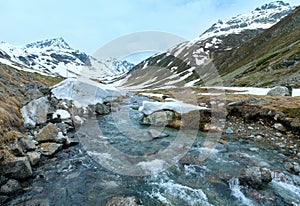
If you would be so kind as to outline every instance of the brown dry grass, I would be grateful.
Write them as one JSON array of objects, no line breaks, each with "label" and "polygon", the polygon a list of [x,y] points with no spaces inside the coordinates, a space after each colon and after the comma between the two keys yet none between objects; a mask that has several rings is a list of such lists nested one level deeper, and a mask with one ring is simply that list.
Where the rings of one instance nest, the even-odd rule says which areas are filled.
[{"label": "brown dry grass", "polygon": [[21,71],[0,63],[0,72],[1,76],[0,81],[0,148],[6,143],[15,139],[21,135],[17,132],[22,125],[22,118],[20,110],[24,101],[26,92],[24,89],[24,85],[28,85],[32,83],[45,86],[51,86],[57,83],[63,79],[48,77],[38,74]]}]

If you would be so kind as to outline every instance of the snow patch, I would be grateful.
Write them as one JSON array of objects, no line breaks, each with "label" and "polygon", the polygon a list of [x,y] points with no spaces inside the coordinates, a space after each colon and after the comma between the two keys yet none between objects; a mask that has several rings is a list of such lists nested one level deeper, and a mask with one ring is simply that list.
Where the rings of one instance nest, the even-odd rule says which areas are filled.
[{"label": "snow patch", "polygon": [[154,112],[164,110],[169,110],[174,111],[180,114],[184,114],[190,112],[190,111],[201,110],[209,110],[209,108],[205,107],[196,106],[191,104],[184,103],[180,101],[176,100],[168,101],[168,97],[166,100],[166,102],[155,102],[143,101],[143,104],[139,109],[143,114],[148,115],[152,114]]},{"label": "snow patch", "polygon": [[69,78],[54,86],[51,90],[54,96],[58,99],[62,99],[73,100],[75,104],[79,107],[85,107],[89,105],[93,105],[114,100],[118,97],[122,95],[122,92],[118,90],[114,87],[110,85],[106,85],[98,83],[82,82],[75,79]]}]

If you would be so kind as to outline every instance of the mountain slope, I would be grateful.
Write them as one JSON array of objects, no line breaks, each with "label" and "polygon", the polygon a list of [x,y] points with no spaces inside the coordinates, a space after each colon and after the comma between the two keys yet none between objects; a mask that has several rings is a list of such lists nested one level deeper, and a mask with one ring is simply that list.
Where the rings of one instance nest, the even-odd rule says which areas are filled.
[{"label": "mountain slope", "polygon": [[134,66],[126,61],[120,61],[116,59],[98,60],[91,56],[77,50],[72,49],[63,38],[56,38],[54,39],[49,39],[28,44],[24,46],[14,46],[4,42],[0,42],[0,60],[1,62],[20,69],[31,72],[35,72],[46,75],[65,77],[77,77],[81,72],[83,67],[91,67],[88,69],[95,70],[97,67],[99,77],[103,77],[116,75],[125,73]]},{"label": "mountain slope", "polygon": [[233,85],[270,86],[280,84],[290,85],[294,87],[300,87],[300,66],[299,62],[300,58],[300,7],[297,7],[293,12],[271,28],[260,34],[250,41],[247,42],[237,49],[223,54],[214,60],[225,83]]},{"label": "mountain slope", "polygon": [[[277,1],[272,3],[264,5],[247,14],[237,16],[227,21],[220,21],[214,25],[199,37],[191,41],[185,42],[175,47],[168,50],[167,52],[152,56],[133,68],[128,77],[123,81],[123,85],[132,88],[137,87],[144,88],[189,86],[198,85],[211,85],[210,79],[214,79],[219,74],[217,70],[222,63],[217,61],[218,59],[227,62],[224,58],[224,54],[231,54],[242,45],[264,31],[265,29],[270,27],[278,22],[294,9],[290,5],[281,1]],[[215,81],[212,83],[216,84],[219,82]]]}]

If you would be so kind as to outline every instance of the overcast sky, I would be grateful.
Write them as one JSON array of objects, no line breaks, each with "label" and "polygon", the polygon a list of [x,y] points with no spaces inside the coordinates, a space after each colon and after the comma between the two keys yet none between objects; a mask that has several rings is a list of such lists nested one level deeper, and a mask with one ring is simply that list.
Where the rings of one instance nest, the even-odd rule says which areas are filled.
[{"label": "overcast sky", "polygon": [[[72,47],[92,54],[99,47],[114,39],[126,34],[144,31],[159,31],[168,32],[182,37],[186,39],[191,39],[197,37],[219,19],[228,19],[239,14],[251,11],[257,7],[272,1],[270,0],[178,0],[84,0],[0,0],[0,14],[1,24],[0,41],[4,41],[16,45],[23,45],[31,42],[48,38],[63,37]],[[286,0],[285,2],[295,5],[300,5],[300,0]]]}]

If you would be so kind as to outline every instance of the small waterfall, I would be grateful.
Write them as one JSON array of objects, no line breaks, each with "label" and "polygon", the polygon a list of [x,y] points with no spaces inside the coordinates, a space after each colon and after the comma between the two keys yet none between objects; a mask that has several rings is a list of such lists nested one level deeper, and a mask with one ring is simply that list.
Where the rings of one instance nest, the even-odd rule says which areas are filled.
[{"label": "small waterfall", "polygon": [[248,206],[254,206],[253,202],[249,199],[242,193],[240,184],[239,183],[239,179],[237,178],[231,178],[229,181],[229,186],[232,192],[232,195],[238,199],[243,205]]}]

